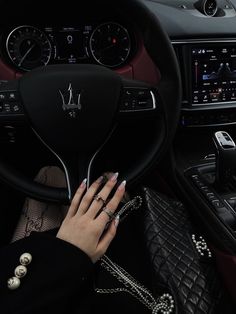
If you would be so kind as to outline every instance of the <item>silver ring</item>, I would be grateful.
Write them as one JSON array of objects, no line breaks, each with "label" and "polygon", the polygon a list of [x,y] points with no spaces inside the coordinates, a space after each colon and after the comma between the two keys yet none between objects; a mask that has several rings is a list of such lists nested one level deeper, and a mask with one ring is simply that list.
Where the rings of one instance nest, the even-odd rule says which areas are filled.
[{"label": "silver ring", "polygon": [[105,207],[101,210],[107,214],[110,220],[114,219],[115,216],[112,211]]},{"label": "silver ring", "polygon": [[96,194],[93,199],[99,202],[100,201],[102,201],[103,205],[107,204],[106,203],[106,201],[98,194]]}]

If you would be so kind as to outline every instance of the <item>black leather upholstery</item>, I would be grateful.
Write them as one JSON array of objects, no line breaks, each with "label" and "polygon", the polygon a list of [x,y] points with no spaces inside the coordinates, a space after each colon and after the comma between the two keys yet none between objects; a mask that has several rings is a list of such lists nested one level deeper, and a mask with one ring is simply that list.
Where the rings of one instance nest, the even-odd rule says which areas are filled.
[{"label": "black leather upholstery", "polygon": [[230,308],[229,301],[225,306],[225,300],[226,296],[214,263],[214,257],[210,258],[206,258],[199,255],[192,241],[191,235],[196,234],[191,223],[187,212],[182,203],[167,199],[150,189],[145,188],[144,192],[146,204],[144,213],[145,239],[154,272],[153,280],[154,288],[158,289],[160,285],[167,287],[175,298],[176,304],[176,313],[197,313],[201,314],[212,313],[222,313],[222,306],[225,313],[233,313]]}]

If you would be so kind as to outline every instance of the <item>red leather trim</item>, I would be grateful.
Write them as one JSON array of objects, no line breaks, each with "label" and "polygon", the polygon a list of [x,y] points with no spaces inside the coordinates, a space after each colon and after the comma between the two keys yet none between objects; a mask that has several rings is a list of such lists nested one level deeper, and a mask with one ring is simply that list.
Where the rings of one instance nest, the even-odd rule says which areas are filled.
[{"label": "red leather trim", "polygon": [[23,74],[19,72],[16,72],[15,74],[15,78],[18,79],[21,77],[22,77]]},{"label": "red leather trim", "polygon": [[[127,78],[132,79],[143,81],[155,85],[157,85],[161,78],[160,72],[152,61],[147,52],[142,42],[141,42],[139,47],[138,52],[134,58],[130,63],[130,64],[120,69],[116,70],[117,73],[122,76]],[[4,79],[9,80],[22,77],[22,73],[16,72],[8,66],[0,59],[0,79]]]},{"label": "red leather trim", "polygon": [[235,303],[236,303],[236,256],[229,255],[222,252],[214,248],[213,250],[216,258],[216,260],[219,270],[220,273],[223,278],[225,285],[228,290],[229,293],[232,297]]},{"label": "red leather trim", "polygon": [[157,85],[161,78],[161,75],[159,70],[155,65],[148,54],[143,44],[141,43],[139,50],[135,58],[133,59],[131,64],[133,68],[133,77],[134,79],[144,81],[151,84]]},{"label": "red leather trim", "polygon": [[0,80],[11,80],[15,79],[15,71],[13,70],[8,66],[0,59]]},{"label": "red leather trim", "polygon": [[126,66],[120,69],[116,70],[116,72],[120,75],[129,79],[133,79],[133,70],[131,66],[129,65]]},{"label": "red leather trim", "polygon": [[149,56],[143,44],[141,42],[140,45],[138,52],[134,58],[130,63],[131,64],[120,69],[116,70],[117,73],[125,77],[146,82],[155,85],[157,85],[161,78],[161,75],[159,70],[158,70],[153,62]]}]

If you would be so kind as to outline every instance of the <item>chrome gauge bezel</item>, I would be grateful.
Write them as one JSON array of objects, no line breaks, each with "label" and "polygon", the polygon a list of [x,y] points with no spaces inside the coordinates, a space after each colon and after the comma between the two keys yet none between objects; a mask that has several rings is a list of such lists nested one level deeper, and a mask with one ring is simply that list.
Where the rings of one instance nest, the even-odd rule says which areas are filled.
[{"label": "chrome gauge bezel", "polygon": [[20,29],[27,28],[34,30],[41,34],[47,42],[49,49],[48,54],[42,65],[46,66],[49,62],[51,58],[52,54],[52,46],[50,41],[47,36],[43,31],[38,28],[34,26],[28,25],[22,25],[18,26],[11,31],[7,37],[6,42],[6,51],[8,56],[10,60],[14,65],[18,69],[24,71],[30,71],[33,69],[29,69],[23,66],[19,65],[20,64],[13,59],[17,59],[13,57],[16,57],[10,53],[9,49],[9,42],[11,38],[15,32],[19,32]]},{"label": "chrome gauge bezel", "polygon": [[[217,5],[217,1],[215,0],[204,0],[202,5],[203,7],[203,11],[205,15],[211,17],[215,16],[216,13],[218,9]],[[215,9],[212,14],[208,14],[207,10],[207,6],[209,1],[214,1],[215,3]]]},{"label": "chrome gauge bezel", "polygon": [[[111,68],[115,68],[125,64],[130,55],[131,49],[131,37],[127,29],[122,25],[116,22],[112,22],[106,22],[98,25],[93,31],[90,37],[89,42],[89,48],[92,58],[99,64],[103,66]],[[129,47],[126,55],[125,58],[118,63],[111,65],[105,63],[100,61],[96,56],[94,52],[94,50],[92,46],[92,41],[94,37],[94,34],[102,27],[106,25],[112,25],[110,24],[120,27],[126,34],[128,38],[129,43]]]}]

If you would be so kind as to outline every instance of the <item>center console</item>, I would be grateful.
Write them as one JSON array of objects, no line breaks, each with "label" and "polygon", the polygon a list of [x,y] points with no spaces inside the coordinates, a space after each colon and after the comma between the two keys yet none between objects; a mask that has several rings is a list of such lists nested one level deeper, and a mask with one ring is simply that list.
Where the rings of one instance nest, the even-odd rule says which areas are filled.
[{"label": "center console", "polygon": [[219,132],[230,138],[236,139],[235,134],[230,137],[230,131],[226,133],[215,129],[189,129],[187,128],[179,132],[175,139],[173,153],[173,171],[170,177],[174,176],[173,189],[177,193],[177,197],[184,201],[187,207],[199,225],[199,230],[202,230],[203,234],[207,235],[209,241],[223,252],[236,256],[236,147],[228,148],[226,143],[225,152],[218,152],[218,148],[213,139]]},{"label": "center console", "polygon": [[175,178],[181,198],[186,200],[190,208],[208,232],[212,237],[212,243],[224,251],[236,256],[236,146],[234,142],[236,138],[236,39],[222,40],[218,39],[204,40],[177,41],[173,43],[179,62],[181,70],[183,87],[183,97],[179,129],[174,142],[174,161],[173,170]]},{"label": "center console", "polygon": [[202,196],[206,203],[220,221],[222,223],[236,234],[236,176],[235,178],[236,170],[236,146],[232,138],[227,132],[219,131],[214,133],[213,140],[216,152],[215,155],[215,161],[195,166],[185,171],[185,175],[188,179],[195,187],[198,193]]}]

